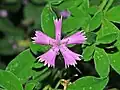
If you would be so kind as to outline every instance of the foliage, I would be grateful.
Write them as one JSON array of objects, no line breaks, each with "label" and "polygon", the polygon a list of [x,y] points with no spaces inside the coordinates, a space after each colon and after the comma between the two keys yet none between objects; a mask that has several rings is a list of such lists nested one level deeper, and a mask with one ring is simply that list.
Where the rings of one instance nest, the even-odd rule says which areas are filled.
[{"label": "foliage", "polygon": [[[0,0],[0,9],[6,9],[10,14],[6,17],[0,17],[0,34],[1,32],[0,41],[0,54],[5,55],[13,55],[17,53],[22,52],[12,60],[7,66],[5,70],[0,70],[0,89],[5,90],[63,90],[61,89],[68,90],[102,90],[107,87],[109,81],[109,77],[110,71],[115,70],[119,75],[120,73],[120,29],[119,31],[120,23],[120,5],[118,1],[112,0],[102,0],[102,2],[99,0],[31,0],[26,3],[20,0]],[[46,51],[49,50],[49,46],[44,46],[32,43],[30,39],[35,30],[39,30],[44,32],[49,36],[53,38],[55,37],[55,30],[53,20],[55,18],[60,17],[60,12],[64,10],[68,11],[72,14],[68,17],[63,19],[62,33],[64,38],[64,35],[69,35],[74,32],[83,30],[86,34],[87,39],[84,45],[78,45],[80,46],[75,45],[68,47],[73,50],[79,53],[83,56],[81,61],[75,66],[77,67],[64,68],[63,62],[60,62],[61,57],[60,55],[55,62],[59,62],[58,66],[54,68],[44,66],[42,62],[38,62],[37,57],[42,54]],[[83,66],[79,63],[84,63],[91,64],[92,61],[92,66],[95,67],[96,72],[93,72],[96,74],[91,74],[83,75],[83,77],[80,76],[80,67]],[[20,11],[22,6],[23,14],[22,18],[11,16]],[[78,75],[77,80],[73,79],[77,75]]]}]

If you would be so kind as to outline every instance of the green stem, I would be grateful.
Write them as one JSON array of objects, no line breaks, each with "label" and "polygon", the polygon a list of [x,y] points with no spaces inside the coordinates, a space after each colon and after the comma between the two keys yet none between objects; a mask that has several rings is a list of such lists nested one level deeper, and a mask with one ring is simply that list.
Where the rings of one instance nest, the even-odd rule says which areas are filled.
[{"label": "green stem", "polygon": [[43,90],[48,90],[49,89],[49,85],[48,85],[44,87]]},{"label": "green stem", "polygon": [[102,0],[104,1],[100,4],[99,9],[98,11],[102,11],[106,4],[108,0]]},{"label": "green stem", "polygon": [[109,0],[108,3],[105,8],[104,12],[106,12],[112,4],[114,0]]},{"label": "green stem", "polygon": [[59,80],[59,81],[55,87],[55,89],[57,89],[61,83],[61,80]]}]

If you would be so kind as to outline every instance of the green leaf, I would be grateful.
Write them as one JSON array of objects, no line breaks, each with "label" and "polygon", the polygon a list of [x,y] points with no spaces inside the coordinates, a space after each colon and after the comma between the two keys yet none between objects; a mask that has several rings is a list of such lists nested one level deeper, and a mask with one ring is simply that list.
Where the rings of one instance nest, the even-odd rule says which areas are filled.
[{"label": "green leaf", "polygon": [[55,28],[53,18],[54,18],[56,17],[55,13],[54,13],[49,5],[46,5],[42,12],[41,17],[41,26],[43,31],[49,36],[54,38],[55,36]]},{"label": "green leaf", "polygon": [[38,54],[38,52],[44,52],[48,50],[49,48],[49,46],[42,45],[38,44],[31,43],[30,46],[30,48],[34,54]]},{"label": "green leaf", "polygon": [[90,6],[88,10],[89,14],[93,15],[97,12],[98,8],[97,6],[91,6],[91,8]]},{"label": "green leaf", "polygon": [[117,39],[118,35],[118,33],[112,33],[110,34],[109,34],[100,38],[97,39],[96,44],[101,44],[99,43],[103,44],[107,44],[111,43]]},{"label": "green leaf", "polygon": [[[72,9],[69,9],[70,12],[71,12],[73,16],[68,17],[67,19],[63,20],[63,26],[62,26],[62,30],[65,33],[75,30],[78,30],[79,28],[83,26],[87,19],[88,20],[88,18],[89,18],[87,14],[84,13],[82,10],[79,10],[78,8],[72,8]],[[74,16],[74,17],[73,17]]]},{"label": "green leaf", "polygon": [[116,46],[119,51],[120,49],[120,32],[118,32],[118,37],[116,43],[114,44],[115,46],[115,48]]},{"label": "green leaf", "polygon": [[9,90],[23,90],[22,86],[20,82],[16,76],[12,73],[7,71],[1,70],[0,71],[0,86],[4,87],[5,89],[6,90],[6,89]]},{"label": "green leaf", "polygon": [[102,24],[101,28],[97,33],[97,39],[98,39],[109,34],[114,33],[118,33],[119,29],[112,23],[110,22],[106,19],[105,18],[102,22]]},{"label": "green leaf", "polygon": [[82,3],[82,0],[63,0],[63,2],[58,6],[57,7],[58,9],[63,10],[72,8],[76,7]]},{"label": "green leaf", "polygon": [[100,77],[104,77],[108,76],[110,69],[110,64],[109,66],[110,62],[109,64],[109,58],[106,52],[102,49],[96,47],[95,49],[94,58],[95,68],[96,70],[100,76]]},{"label": "green leaf", "polygon": [[108,78],[100,78],[102,79],[91,76],[85,76],[87,77],[83,77],[76,81],[72,84],[68,86],[68,90],[103,90],[107,84],[108,82]]},{"label": "green leaf", "polygon": [[95,43],[96,39],[96,35],[97,36],[94,32],[88,32],[84,35],[87,37],[87,44],[91,45],[91,44]]},{"label": "green leaf", "polygon": [[11,72],[15,74],[19,79],[23,85],[33,74],[32,67],[34,63],[36,60],[32,55],[29,49],[26,50],[21,53],[14,59],[9,63],[6,69],[6,70]]},{"label": "green leaf", "polygon": [[[44,64],[39,62],[40,63],[35,63],[33,66],[33,68],[37,68],[35,69],[40,68],[41,68],[41,70],[39,72],[33,71],[33,79],[36,79],[35,82],[37,81],[37,82],[41,80],[44,80],[43,77],[47,78],[46,77],[51,73],[51,69],[50,71],[49,68],[44,66]],[[42,68],[43,68],[44,69],[42,69]],[[41,79],[38,79],[39,78]]]},{"label": "green leaf", "polygon": [[84,12],[86,13],[90,12],[88,11],[89,9],[89,0],[82,0],[82,4],[81,5],[79,4],[78,8]]},{"label": "green leaf", "polygon": [[112,67],[116,72],[120,74],[120,59],[119,61],[120,55],[120,50],[119,52],[112,54],[108,55],[110,56],[110,63]]},{"label": "green leaf", "polygon": [[101,25],[102,19],[102,12],[97,12],[99,13],[95,13],[95,14],[92,18],[90,22],[89,28],[91,32],[92,31],[96,29]]},{"label": "green leaf", "polygon": [[115,22],[120,23],[120,15],[119,17],[120,13],[120,5],[116,6],[109,10],[106,14],[106,18],[111,21]]},{"label": "green leaf", "polygon": [[83,51],[83,57],[84,61],[88,61],[91,60],[92,57],[94,52],[94,45],[90,45],[92,46],[87,46]]},{"label": "green leaf", "polygon": [[27,83],[25,86],[25,90],[33,90],[34,86],[35,88],[35,83]]},{"label": "green leaf", "polygon": [[51,5],[56,5],[60,4],[63,0],[44,0],[47,1],[49,3],[53,4]]}]

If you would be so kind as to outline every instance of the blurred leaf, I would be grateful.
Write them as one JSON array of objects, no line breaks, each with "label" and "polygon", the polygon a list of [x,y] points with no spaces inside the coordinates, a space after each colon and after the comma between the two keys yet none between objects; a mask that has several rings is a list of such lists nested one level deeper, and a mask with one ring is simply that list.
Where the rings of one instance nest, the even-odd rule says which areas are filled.
[{"label": "blurred leaf", "polygon": [[120,1],[118,0],[114,0],[112,4],[112,8],[114,6],[120,5]]},{"label": "blurred leaf", "polygon": [[5,55],[11,55],[16,53],[17,51],[14,49],[12,44],[10,42],[9,44],[9,39],[5,39],[5,38],[1,40],[0,41],[0,54]]},{"label": "blurred leaf", "polygon": [[5,2],[10,3],[14,3],[18,1],[16,0],[5,0]]},{"label": "blurred leaf", "polygon": [[107,77],[109,75],[110,69],[110,64],[109,66],[110,62],[109,64],[109,58],[106,52],[102,49],[96,47],[95,49],[94,58],[95,68],[98,73],[100,76],[101,77]]},{"label": "blurred leaf", "polygon": [[29,21],[30,25],[32,21],[33,23],[34,21],[34,27],[40,29],[41,21],[40,23],[41,19],[41,14],[43,7],[41,6],[36,5],[29,3],[25,6],[24,11],[24,13],[25,21],[23,22],[28,21]]},{"label": "blurred leaf", "polygon": [[25,85],[25,90],[33,90],[34,86],[35,88],[35,83],[29,83]]},{"label": "blurred leaf", "polygon": [[6,90],[23,90],[22,86],[20,82],[16,76],[12,73],[7,71],[1,70],[0,71],[0,86],[2,86],[6,89],[4,90],[8,89]]},{"label": "blurred leaf", "polygon": [[36,4],[40,4],[45,3],[45,0],[30,0]]},{"label": "blurred leaf", "polygon": [[101,28],[97,33],[97,39],[98,39],[109,34],[114,33],[118,33],[119,29],[112,23],[105,19],[102,21],[102,25]]},{"label": "blurred leaf", "polygon": [[94,50],[94,45],[90,45],[92,46],[87,46],[83,51],[83,57],[84,61],[88,61],[91,60],[92,57],[95,49]]},{"label": "blurred leaf", "polygon": [[85,76],[87,77],[83,77],[76,81],[74,81],[76,82],[68,86],[68,90],[103,90],[107,84],[108,82],[108,78],[100,78],[102,79],[91,76]]},{"label": "blurred leaf", "polygon": [[18,77],[22,84],[26,82],[33,74],[32,67],[34,63],[36,60],[32,55],[33,54],[31,54],[29,49],[26,50],[21,53],[14,59],[9,63],[6,69],[8,71],[12,72],[13,73]]},{"label": "blurred leaf", "polygon": [[21,0],[3,0],[0,6],[0,8],[2,8],[12,12],[15,12],[20,9],[21,5]]},{"label": "blurred leaf", "polygon": [[38,19],[41,20],[39,19],[41,14],[42,8],[42,7],[29,3],[25,6],[24,11],[24,15],[25,19],[31,19],[36,20]]},{"label": "blurred leaf", "polygon": [[41,17],[41,26],[43,31],[49,36],[54,38],[55,36],[55,28],[53,19],[56,17],[55,12],[54,14],[50,6],[48,5],[46,5],[42,12]]},{"label": "blurred leaf", "polygon": [[6,64],[0,60],[0,69],[4,70],[6,68]]},{"label": "blurred leaf", "polygon": [[116,53],[108,55],[110,56],[110,63],[112,67],[116,72],[120,74],[120,59],[119,61],[120,56],[120,52],[118,52]]},{"label": "blurred leaf", "polygon": [[102,43],[100,44],[107,44],[111,43],[117,39],[118,35],[118,33],[112,33],[110,34],[109,34],[100,38],[97,39],[96,43],[98,44]]},{"label": "blurred leaf", "polygon": [[95,14],[92,18],[90,22],[89,29],[90,27],[90,31],[92,31],[96,29],[101,25],[102,19],[102,12],[97,12],[99,13],[95,13]]},{"label": "blurred leaf", "polygon": [[[0,31],[1,31],[7,36],[5,37],[9,37],[10,40],[10,38],[13,39],[13,37],[16,41],[16,39],[20,39],[24,38],[24,34],[23,30],[14,26],[12,22],[10,22],[6,17],[5,19],[1,18],[0,21]],[[18,34],[18,32],[19,32],[19,33]]]},{"label": "blurred leaf", "polygon": [[115,22],[120,23],[120,16],[119,18],[120,12],[120,5],[115,7],[114,7],[107,12],[106,14],[106,18],[111,21]]}]

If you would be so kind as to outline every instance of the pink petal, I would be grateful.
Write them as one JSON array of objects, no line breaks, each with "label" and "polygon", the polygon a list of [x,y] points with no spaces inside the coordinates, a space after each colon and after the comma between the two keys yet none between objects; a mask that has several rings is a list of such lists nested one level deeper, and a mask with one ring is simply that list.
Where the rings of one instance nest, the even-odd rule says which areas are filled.
[{"label": "pink petal", "polygon": [[48,63],[48,67],[52,66],[55,67],[55,60],[56,56],[58,53],[59,49],[56,47],[57,48],[52,47],[51,49],[42,55],[38,57],[39,59],[39,61],[43,62],[44,60],[44,65],[47,65]]},{"label": "pink petal", "polygon": [[66,38],[62,39],[61,43],[62,43],[65,44],[63,43],[68,44],[80,44],[84,43],[87,38],[86,37],[83,32],[78,32]]},{"label": "pink petal", "polygon": [[35,37],[31,38],[35,41],[32,41],[38,44],[47,45],[54,45],[52,44],[56,41],[45,34],[40,31],[36,31],[35,33]]},{"label": "pink petal", "polygon": [[62,46],[60,49],[61,52],[64,58],[65,66],[66,68],[70,66],[68,65],[72,65],[75,66],[76,62],[76,60],[82,60],[78,57],[80,56],[82,56],[78,54],[73,52],[66,47],[67,46]]},{"label": "pink petal", "polygon": [[62,22],[62,16],[59,20],[57,19],[54,20],[55,27],[56,33],[56,40],[59,41],[61,40],[61,34]]}]

